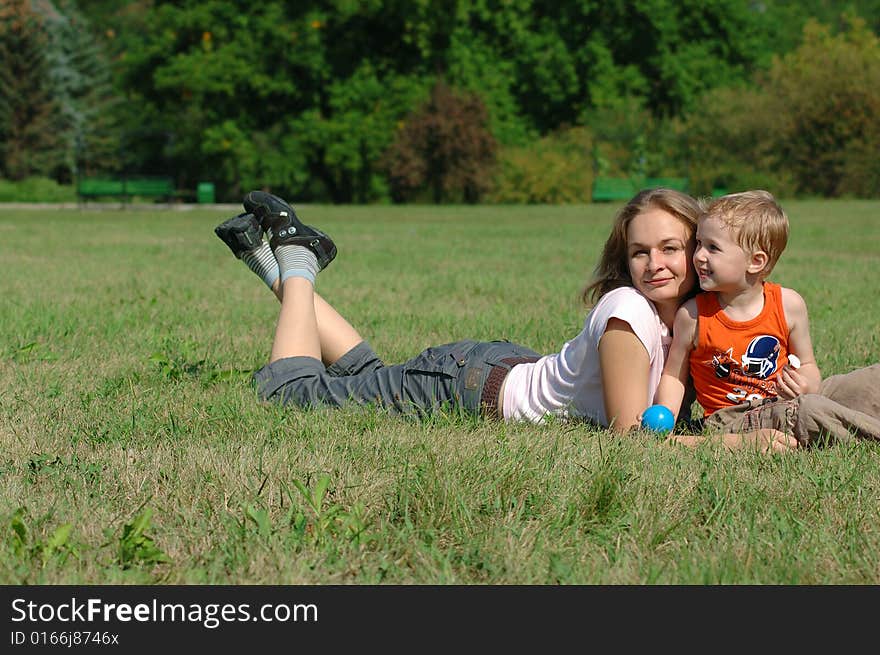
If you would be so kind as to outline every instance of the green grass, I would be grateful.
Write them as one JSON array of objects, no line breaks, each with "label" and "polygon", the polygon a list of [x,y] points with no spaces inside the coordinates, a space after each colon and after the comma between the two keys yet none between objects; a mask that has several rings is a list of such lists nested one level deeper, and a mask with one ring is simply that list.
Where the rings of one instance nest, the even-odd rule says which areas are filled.
[{"label": "green grass", "polygon": [[[417,583],[647,583],[880,583],[880,449],[866,442],[775,457],[706,447],[689,451],[642,436],[620,438],[576,424],[506,425],[448,415],[421,424],[372,410],[308,411],[258,403],[248,378],[268,357],[278,304],[270,293],[213,235],[213,226],[228,216],[207,211],[0,211],[0,258],[4,268],[0,304],[0,584],[201,583]],[[463,338],[506,338],[549,353],[580,331],[585,312],[577,297],[598,256],[615,207],[597,205],[581,207],[303,207],[301,216],[333,234],[341,255],[318,279],[318,289],[356,325],[388,362],[400,361],[429,346]],[[877,361],[880,236],[878,202],[791,202],[792,237],[772,279],[800,290],[810,309],[814,347],[825,376]]]}]

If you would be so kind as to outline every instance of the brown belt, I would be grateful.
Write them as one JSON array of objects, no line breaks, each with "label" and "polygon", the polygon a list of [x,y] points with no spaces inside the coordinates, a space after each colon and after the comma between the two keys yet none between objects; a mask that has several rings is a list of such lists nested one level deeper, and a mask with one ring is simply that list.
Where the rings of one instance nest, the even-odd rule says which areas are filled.
[{"label": "brown belt", "polygon": [[511,368],[517,364],[534,362],[538,361],[538,357],[515,357],[511,358],[506,358],[501,360],[502,364],[495,365],[491,368],[484,385],[481,395],[481,406],[484,417],[494,419],[501,419],[498,410],[499,393],[505,379]]}]

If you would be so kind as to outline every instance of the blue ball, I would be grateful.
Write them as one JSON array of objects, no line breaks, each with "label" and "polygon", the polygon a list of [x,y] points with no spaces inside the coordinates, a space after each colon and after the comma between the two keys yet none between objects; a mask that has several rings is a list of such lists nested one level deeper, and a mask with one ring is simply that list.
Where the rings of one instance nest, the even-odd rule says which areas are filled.
[{"label": "blue ball", "polygon": [[670,409],[662,405],[653,405],[642,412],[641,426],[645,429],[663,434],[672,431],[674,424],[674,416]]}]

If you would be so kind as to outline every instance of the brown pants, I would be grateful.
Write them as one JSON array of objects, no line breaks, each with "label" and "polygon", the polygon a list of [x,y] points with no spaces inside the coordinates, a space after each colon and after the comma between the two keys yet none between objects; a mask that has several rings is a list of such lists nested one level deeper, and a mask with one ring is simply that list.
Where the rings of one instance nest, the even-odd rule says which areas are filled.
[{"label": "brown pants", "polygon": [[746,403],[717,411],[706,419],[705,426],[713,431],[738,433],[763,428],[774,428],[793,435],[802,446],[822,445],[861,439],[880,441],[880,363],[845,374],[831,376],[823,381],[818,393],[802,395],[792,400],[775,399]]}]

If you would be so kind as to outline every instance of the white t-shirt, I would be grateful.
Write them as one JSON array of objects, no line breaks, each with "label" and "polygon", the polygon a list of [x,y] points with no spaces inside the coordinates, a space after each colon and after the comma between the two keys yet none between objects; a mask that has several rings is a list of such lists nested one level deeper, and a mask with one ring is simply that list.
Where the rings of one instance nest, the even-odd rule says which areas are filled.
[{"label": "white t-shirt", "polygon": [[549,414],[565,417],[582,417],[607,427],[608,423],[604,408],[598,349],[599,341],[604,334],[609,319],[616,318],[628,323],[647,351],[650,361],[647,397],[652,400],[657,389],[671,340],[667,327],[661,320],[653,304],[634,287],[620,287],[605,294],[587,315],[584,327],[580,334],[565,344],[559,353],[544,356],[534,363],[519,364],[513,367],[505,379],[502,406],[505,420],[520,420],[540,422]]}]

